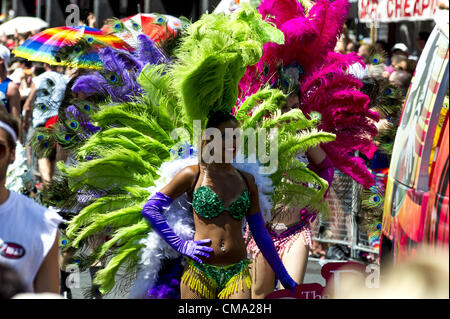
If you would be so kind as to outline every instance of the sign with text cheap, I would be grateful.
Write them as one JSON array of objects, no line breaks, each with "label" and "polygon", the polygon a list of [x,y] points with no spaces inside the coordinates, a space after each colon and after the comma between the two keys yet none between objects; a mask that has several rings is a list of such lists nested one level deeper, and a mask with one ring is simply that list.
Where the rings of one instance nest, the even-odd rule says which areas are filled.
[{"label": "sign with text cheap", "polygon": [[358,13],[360,22],[369,22],[373,21],[384,22],[411,21],[432,20],[436,10],[438,2],[438,0],[358,0]]}]

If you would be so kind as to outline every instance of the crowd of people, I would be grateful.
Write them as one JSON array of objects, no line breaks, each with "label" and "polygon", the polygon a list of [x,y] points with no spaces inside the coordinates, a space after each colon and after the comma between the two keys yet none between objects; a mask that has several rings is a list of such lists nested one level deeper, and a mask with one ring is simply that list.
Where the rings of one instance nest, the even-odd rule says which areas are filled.
[{"label": "crowd of people", "polygon": [[[385,87],[387,85],[391,85],[399,90],[397,103],[401,106],[406,95],[416,68],[417,61],[423,50],[430,33],[425,31],[419,32],[416,42],[417,49],[413,51],[408,48],[404,43],[396,43],[390,49],[386,42],[381,40],[371,43],[361,41],[357,42],[350,39],[344,26],[344,31],[335,48],[336,52],[344,54],[356,54],[362,58],[367,67],[354,73],[368,86],[378,83],[377,86]],[[309,253],[318,259],[331,258],[335,259],[348,258],[350,253],[350,248],[340,245],[336,245],[318,242],[314,242],[312,251]],[[367,160],[367,165],[373,170],[380,172],[389,167],[390,157],[382,152],[378,151],[372,160]],[[371,100],[373,105],[382,118],[377,124],[378,130],[383,129],[392,124],[392,120],[388,117],[399,118],[399,114],[385,114],[382,109],[375,106],[377,98],[373,94],[378,94],[382,91],[377,91],[372,93]],[[364,258],[374,261],[376,258],[373,253],[364,253]],[[333,234],[329,234],[329,239],[334,238]],[[400,109],[395,110],[398,113]],[[347,227],[351,227],[346,223]]]},{"label": "crowd of people", "polygon": [[[0,220],[0,284],[0,298],[10,298],[19,293],[26,292],[64,294],[70,297],[70,289],[65,286],[66,273],[63,266],[72,260],[73,251],[60,252],[61,240],[57,230],[64,227],[63,220],[53,208],[45,208],[34,201],[40,201],[40,191],[50,184],[57,170],[55,162],[70,160],[69,151],[59,145],[51,152],[44,155],[35,153],[29,142],[31,138],[39,128],[49,128],[56,123],[61,112],[59,107],[66,99],[85,99],[85,94],[71,91],[74,81],[85,71],[75,68],[54,66],[11,56],[11,50],[22,44],[32,34],[18,35],[9,38],[2,36],[0,48]],[[273,290],[274,282],[278,277],[284,287],[293,289],[305,277],[307,257],[313,254],[322,254],[323,248],[312,243],[309,225],[311,214],[302,210],[302,221],[295,221],[295,227],[289,226],[286,240],[278,236],[278,230],[262,231],[264,224],[259,207],[255,180],[250,174],[239,172],[232,177],[238,182],[242,190],[238,198],[243,198],[245,208],[250,212],[246,216],[252,236],[248,238],[251,243],[257,270],[271,275],[259,278],[253,284],[254,294],[263,298]],[[202,263],[201,257],[207,258],[214,249],[207,247],[211,240],[203,239],[197,241],[181,240],[163,220],[162,211],[181,193],[180,188],[187,190],[205,181],[210,182],[231,176],[214,170],[206,165],[194,165],[178,175],[145,204],[143,214],[158,234],[178,252],[191,258],[181,281],[181,295],[185,298],[215,296],[211,287],[205,284],[203,290],[194,289],[189,277],[198,279],[216,272],[223,272],[223,267]],[[353,52],[364,59],[366,78],[386,79],[405,96],[415,69],[415,65],[429,34],[421,32],[417,41],[418,52],[412,52],[401,42],[388,49],[383,41],[372,44],[349,41],[342,37],[333,51],[345,54]],[[309,148],[307,156],[315,172],[331,185],[333,177],[333,164],[326,152],[320,146]],[[212,189],[201,185],[193,192],[197,234],[206,234],[212,228],[197,220],[213,218],[200,197]],[[8,189],[8,168],[22,155],[29,168],[30,178],[17,189]],[[226,266],[240,267],[232,276],[240,276],[239,283],[250,288],[247,254],[240,251],[234,255],[237,262]],[[221,114],[213,120],[218,122],[209,126],[223,129],[236,126],[236,118]],[[214,257],[220,255],[216,252],[236,249],[231,239],[215,248]],[[292,94],[282,112],[288,112],[301,102]],[[230,233],[238,233],[242,230],[233,222],[224,221],[223,228],[231,227]],[[16,261],[25,253],[27,257],[16,263],[14,269],[8,268],[8,263],[1,265],[1,261]],[[221,284],[225,297],[234,294],[229,284]],[[243,289],[237,298],[250,298],[250,289]],[[288,225],[287,219],[281,219],[271,224]],[[91,14],[88,22],[90,26],[95,26],[95,19]],[[237,209],[239,216],[234,218],[242,221],[244,214]],[[20,143],[24,148],[23,153],[16,149]],[[213,261],[220,265],[224,261],[218,258]],[[44,98],[54,105],[41,103]],[[101,297],[99,290],[95,290],[95,296]],[[373,56],[379,56],[379,60],[373,61]],[[2,237],[8,238],[8,242],[3,241]],[[302,266],[297,264],[300,257]]]},{"label": "crowd of people", "polygon": [[[397,43],[389,49],[387,42],[379,40],[374,43],[360,42],[353,41],[347,37],[343,36],[336,47],[336,51],[344,54],[354,52],[364,58],[365,62],[369,67],[369,76],[375,78],[385,78],[403,90],[405,94],[415,70],[417,62],[424,48],[430,33],[425,31],[419,32],[415,44],[417,48],[413,51],[409,47],[403,43]],[[375,63],[369,59],[375,56],[378,56],[378,61]]]}]

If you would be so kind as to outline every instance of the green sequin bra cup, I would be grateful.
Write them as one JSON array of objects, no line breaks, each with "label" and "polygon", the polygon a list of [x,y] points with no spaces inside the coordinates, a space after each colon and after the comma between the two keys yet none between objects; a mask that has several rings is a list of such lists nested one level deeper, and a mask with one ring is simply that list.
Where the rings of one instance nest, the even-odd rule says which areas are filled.
[{"label": "green sequin bra cup", "polygon": [[230,213],[231,217],[237,220],[242,220],[248,210],[250,206],[250,201],[249,194],[248,190],[244,190],[243,194],[238,197],[237,200],[232,203],[229,208],[225,208],[222,202],[217,194],[213,192],[211,188],[207,186],[201,186],[193,192],[193,200],[192,205],[196,213],[201,216],[207,218],[213,218],[219,216],[223,211],[227,211]]}]

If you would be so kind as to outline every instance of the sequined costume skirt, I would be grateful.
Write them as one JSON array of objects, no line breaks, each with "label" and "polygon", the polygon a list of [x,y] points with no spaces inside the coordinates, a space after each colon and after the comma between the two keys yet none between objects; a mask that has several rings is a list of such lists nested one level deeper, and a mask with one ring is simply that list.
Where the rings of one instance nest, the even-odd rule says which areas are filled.
[{"label": "sequined costume skirt", "polygon": [[189,258],[186,258],[187,267],[182,276],[181,282],[189,286],[191,290],[196,292],[204,298],[211,299],[218,298],[223,300],[238,291],[239,289],[244,290],[244,285],[246,285],[249,290],[251,287],[251,278],[248,265],[252,262],[248,259],[244,259],[237,263],[225,266],[216,266],[203,263],[199,263]]},{"label": "sequined costume skirt", "polygon": [[[301,222],[288,228],[280,234],[268,227],[268,231],[273,241],[275,247],[281,259],[285,252],[288,252],[291,247],[296,240],[300,238],[305,246],[312,248],[312,239],[310,223],[309,221],[305,222]],[[254,258],[261,252],[252,237],[247,246],[247,250],[252,256]],[[246,238],[250,237],[250,234],[247,228]]]}]

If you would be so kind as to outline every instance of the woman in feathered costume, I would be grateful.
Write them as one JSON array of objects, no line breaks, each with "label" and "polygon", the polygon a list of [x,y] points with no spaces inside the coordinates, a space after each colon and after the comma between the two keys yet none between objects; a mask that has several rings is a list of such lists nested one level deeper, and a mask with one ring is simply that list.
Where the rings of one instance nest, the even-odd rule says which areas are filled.
[{"label": "woman in feathered costume", "polygon": [[[254,66],[250,66],[240,84],[240,103],[247,100],[249,95],[265,85],[280,88],[289,95],[284,110],[299,109],[304,113],[319,112],[321,120],[318,128],[336,135],[336,140],[316,147],[310,147],[305,154],[297,154],[300,160],[306,162],[311,169],[331,184],[335,168],[349,175],[365,187],[373,185],[374,179],[365,166],[363,160],[355,156],[354,152],[358,151],[370,158],[376,149],[372,141],[377,131],[374,122],[378,120],[378,114],[368,109],[369,98],[360,91],[362,83],[348,72],[350,68],[355,63],[363,64],[360,58],[355,55],[343,55],[333,51],[342,30],[349,7],[347,0],[338,0],[331,2],[327,0],[310,1],[284,0],[265,0],[260,5],[258,11],[281,30],[285,37],[285,44],[265,43],[262,59]],[[274,209],[268,225],[271,235],[279,254],[289,273],[297,283],[303,283],[311,240],[310,223],[315,220],[316,212],[307,202],[305,206],[279,205]],[[247,249],[255,257],[253,298],[263,298],[273,290],[276,278],[252,239]]]},{"label": "woman in feathered costume", "polygon": [[[181,281],[182,297],[203,298],[222,298],[249,297],[251,283],[241,229],[244,216],[262,252],[286,287],[293,288],[296,284],[286,272],[267,233],[261,213],[269,216],[273,203],[284,202],[304,207],[307,203],[315,209],[323,209],[323,196],[328,184],[303,164],[294,160],[294,155],[310,146],[335,140],[334,134],[315,130],[319,119],[313,115],[308,118],[298,109],[281,114],[281,106],[285,104],[286,95],[275,89],[263,89],[243,103],[233,118],[230,113],[237,101],[238,83],[248,66],[256,63],[261,57],[263,43],[271,42],[283,43],[283,36],[277,29],[264,22],[254,10],[246,8],[229,16],[208,14],[189,27],[175,53],[174,62],[167,65],[146,65],[137,79],[143,93],[131,97],[129,101],[99,105],[99,111],[91,115],[93,123],[101,129],[88,137],[73,151],[77,162],[72,165],[58,164],[63,176],[54,182],[65,189],[66,194],[58,204],[60,208],[70,207],[75,199],[81,210],[70,223],[67,230],[73,247],[79,247],[85,240],[107,228],[112,236],[81,262],[82,269],[107,255],[109,263],[97,273],[94,282],[99,285],[101,293],[109,293],[114,287],[126,289],[131,297],[160,297],[154,289],[163,277],[164,265],[187,255],[183,276],[174,275],[170,281]],[[278,129],[278,134],[253,134],[278,152],[278,167],[269,173],[261,174],[258,169],[269,165],[256,163],[204,163],[189,152],[179,157],[180,149],[191,149],[198,141],[191,135],[196,130],[191,120],[201,120],[201,129],[216,127],[221,133],[227,128]],[[199,153],[223,139],[220,133],[200,148]],[[234,157],[236,146],[226,146],[225,153]],[[256,155],[244,147],[243,155],[248,159]],[[251,138],[244,139],[244,146],[251,144]],[[124,270],[126,278],[121,278],[119,268]],[[285,172],[289,175],[289,181],[282,177]],[[307,182],[317,187],[306,187]],[[261,153],[268,150],[263,145]]]},{"label": "woman in feathered costume", "polygon": [[[186,257],[186,264],[181,281],[181,298],[251,298],[251,280],[248,267],[249,263],[242,234],[242,221],[245,217],[259,245],[272,267],[287,287],[293,288],[297,285],[287,274],[265,229],[259,203],[258,188],[252,175],[236,169],[227,158],[235,158],[237,150],[236,140],[228,144],[226,140],[234,137],[227,135],[238,127],[238,120],[230,114],[237,97],[237,84],[244,72],[246,66],[256,61],[258,47],[269,39],[264,32],[270,31],[271,27],[258,19],[253,11],[243,12],[233,17],[205,15],[188,30],[188,36],[182,40],[177,61],[170,71],[173,77],[175,87],[188,119],[206,121],[206,129],[216,128],[217,132],[212,139],[204,141],[199,150],[199,163],[182,169],[171,181],[147,201],[142,212],[157,233],[175,250]],[[174,200],[186,193],[192,203],[195,233],[193,239],[184,240],[174,233],[162,215],[164,208],[170,206]],[[211,155],[211,146],[215,143],[220,145],[219,149],[214,148]],[[260,24],[249,28],[251,22]],[[234,30],[231,34],[226,28]],[[215,158],[204,157],[209,154]]]}]

